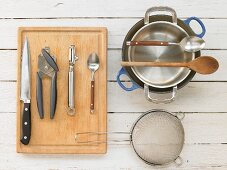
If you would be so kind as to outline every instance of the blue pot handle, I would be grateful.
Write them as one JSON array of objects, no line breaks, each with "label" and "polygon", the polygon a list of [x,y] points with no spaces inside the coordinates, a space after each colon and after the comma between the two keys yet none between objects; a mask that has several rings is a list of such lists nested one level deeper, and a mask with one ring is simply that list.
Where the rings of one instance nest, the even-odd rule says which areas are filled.
[{"label": "blue pot handle", "polygon": [[120,77],[121,75],[125,75],[128,76],[124,68],[122,67],[118,73],[117,77],[116,81],[117,79],[117,82],[121,88],[125,90],[126,91],[132,91],[139,88],[139,86],[133,82],[132,81],[132,86],[130,87],[125,87],[125,85],[121,82]]},{"label": "blue pot handle", "polygon": [[189,26],[190,26],[190,22],[193,20],[197,21],[201,27],[202,28],[202,32],[200,34],[196,34],[197,37],[201,38],[205,35],[206,31],[206,29],[203,23],[199,18],[195,17],[191,17],[189,18],[185,20],[184,19],[184,23],[188,25]]}]

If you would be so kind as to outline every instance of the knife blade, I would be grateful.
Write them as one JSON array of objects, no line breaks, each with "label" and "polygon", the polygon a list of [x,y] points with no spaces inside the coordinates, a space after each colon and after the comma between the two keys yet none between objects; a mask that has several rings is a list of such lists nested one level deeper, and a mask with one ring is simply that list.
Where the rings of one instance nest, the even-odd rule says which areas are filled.
[{"label": "knife blade", "polygon": [[30,93],[30,58],[29,45],[27,37],[25,37],[25,40],[22,53],[21,75],[21,79],[20,100],[24,102],[24,105],[22,119],[22,136],[20,141],[25,145],[29,144],[31,133],[31,121],[30,102],[30,98],[31,100]]}]

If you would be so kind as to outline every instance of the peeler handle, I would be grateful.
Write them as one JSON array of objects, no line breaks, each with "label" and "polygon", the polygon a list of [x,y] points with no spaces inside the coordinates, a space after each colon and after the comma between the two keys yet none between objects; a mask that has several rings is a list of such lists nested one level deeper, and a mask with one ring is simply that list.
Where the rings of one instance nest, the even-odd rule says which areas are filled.
[{"label": "peeler handle", "polygon": [[[71,111],[73,111],[75,107],[74,104],[74,67],[72,66],[69,67],[68,80],[68,106]],[[67,114],[74,115],[74,112],[70,112]]]},{"label": "peeler handle", "polygon": [[55,114],[56,107],[57,95],[57,73],[55,72],[52,78],[51,83],[51,91],[50,106],[50,119],[53,119]]}]

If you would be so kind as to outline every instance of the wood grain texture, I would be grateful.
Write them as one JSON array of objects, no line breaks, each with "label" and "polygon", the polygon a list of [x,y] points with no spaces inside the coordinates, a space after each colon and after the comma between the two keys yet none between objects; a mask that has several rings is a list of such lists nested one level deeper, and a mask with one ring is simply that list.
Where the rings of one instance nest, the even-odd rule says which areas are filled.
[{"label": "wood grain texture", "polygon": [[[167,43],[169,42],[163,41],[153,41],[149,40],[151,41],[128,41],[125,43],[129,46],[168,46],[172,44]],[[176,45],[175,43],[174,45]]]},{"label": "wood grain texture", "polygon": [[[24,27],[19,29],[18,36],[18,91],[17,95],[19,96],[20,86],[20,77],[21,51],[23,44],[24,36],[28,37],[31,60],[31,120],[32,124],[31,139],[29,145],[24,145],[20,143],[19,139],[21,135],[21,114],[22,102],[17,99],[17,152],[34,153],[106,153],[106,145],[105,143],[94,145],[80,145],[75,142],[75,133],[83,131],[106,131],[106,42],[107,30],[104,28],[85,28],[56,27],[46,28],[42,27],[38,28],[32,27]],[[57,64],[59,69],[57,83],[58,88],[56,113],[54,119],[50,120],[49,116],[50,108],[50,88],[51,80],[44,77],[43,80],[44,119],[40,119],[39,116],[36,104],[36,74],[38,70],[38,58],[41,48],[50,47],[50,54],[55,56]],[[67,115],[68,103],[68,92],[67,94],[68,83],[67,79],[69,62],[68,59],[68,49],[70,45],[75,45],[77,50],[77,54],[79,57],[75,67],[75,92],[76,90],[75,101],[76,115],[72,117]],[[94,114],[90,115],[90,72],[87,66],[87,58],[91,52],[96,52],[100,59],[100,68],[95,75],[97,79],[94,99],[97,101],[95,107]],[[97,137],[84,137],[84,140],[95,139]],[[105,136],[100,136],[101,140],[105,140]]]},{"label": "wood grain texture", "polygon": [[224,10],[219,10],[226,4],[226,0],[220,0],[216,2],[204,0],[196,1],[197,0],[185,1],[178,0],[174,1],[168,0],[164,1],[154,0],[146,1],[142,1],[139,3],[135,0],[131,0],[129,4],[127,1],[116,0],[114,1],[98,0],[90,2],[84,1],[64,0],[60,1],[56,0],[46,1],[45,0],[31,1],[24,0],[20,1],[14,0],[9,1],[11,2],[5,3],[1,1],[0,5],[6,7],[1,10],[0,15],[3,18],[43,18],[72,17],[143,17],[146,10],[153,6],[169,6],[175,9],[178,15],[182,17],[187,17],[193,15],[200,17],[212,18],[216,17],[221,18],[226,18],[227,16]]},{"label": "wood grain texture", "polygon": [[[157,108],[164,109],[175,112],[181,111],[186,112],[226,112],[226,105],[227,91],[227,87],[225,82],[191,82],[186,86],[184,88],[180,89],[174,102],[170,104],[155,104],[150,102],[145,99],[143,90],[139,89],[131,92],[127,92],[121,89],[116,82],[108,82],[107,87],[107,93],[108,103],[107,112],[143,112],[153,108]],[[0,99],[0,112],[16,112],[16,82],[1,82],[0,87],[1,95],[5,97]],[[126,84],[131,85],[128,81]],[[167,97],[166,95],[163,97]]]},{"label": "wood grain texture", "polygon": [[[226,120],[227,122],[227,112],[222,113],[214,112],[206,112],[208,113],[196,112],[197,113],[186,112],[185,117],[182,122],[185,132],[185,143],[188,144],[209,144],[207,143],[214,144],[225,144],[227,141],[226,129],[227,127]],[[16,141],[15,139],[16,135],[16,112],[7,113],[3,111],[0,115],[0,128],[8,127],[8,129],[0,131],[0,136],[5,136],[0,139],[0,144],[1,148],[13,145],[15,146],[10,150],[15,151],[15,147]],[[143,114],[143,112],[137,113],[127,112],[121,113],[116,112],[114,113],[108,113],[107,118],[108,131],[112,132],[117,131],[122,131],[129,132],[133,124],[137,119],[137,118]],[[112,135],[108,135],[108,139],[114,139],[128,137],[126,136]],[[112,142],[114,143],[109,143],[109,145],[122,145],[122,143],[116,143]],[[123,144],[129,144],[127,142]],[[1,158],[1,153],[0,156]]]},{"label": "wood grain texture", "polygon": [[[192,81],[227,81],[227,76],[223,76],[223,75],[227,75],[227,64],[227,50],[202,50],[202,55],[206,55],[215,57],[219,62],[220,65],[218,71],[211,75],[204,75],[196,74]],[[16,81],[16,72],[17,50],[0,50],[0,67],[3,68],[0,73],[0,81]],[[108,63],[107,77],[108,81],[114,81],[116,80],[116,76],[121,67],[120,63],[121,61],[121,50],[115,49],[117,50],[113,50],[109,49],[108,52],[107,65]],[[127,76],[122,76],[122,80],[129,80],[125,77]]]},{"label": "wood grain texture", "polygon": [[[96,18],[92,19],[88,18],[68,19],[13,19],[0,19],[0,38],[2,42],[0,45],[0,49],[17,49],[17,28],[23,26],[67,26],[78,27],[89,26],[96,27],[94,26],[107,27],[108,29],[108,48],[121,48],[124,38],[131,27],[139,21],[142,17],[140,18],[113,18],[115,19],[103,18],[98,19]],[[206,44],[205,49],[227,49],[226,43],[227,35],[227,30],[225,29],[227,26],[227,19],[202,19],[202,23],[203,22],[207,30],[206,34],[204,38]],[[191,26],[195,32],[200,33],[201,29],[196,22],[191,22]],[[188,17],[192,15],[196,16],[192,11]],[[214,10],[212,8],[209,12]],[[148,5],[151,6],[153,5]]]},{"label": "wood grain texture", "polygon": [[[0,15],[0,69],[0,89],[1,93],[0,98],[0,169],[5,170],[17,169],[22,170],[58,169],[61,170],[133,170],[158,169],[160,168],[150,166],[138,159],[131,149],[130,145],[108,145],[108,151],[106,155],[51,155],[17,154],[15,150],[16,124],[16,96],[17,32],[17,28],[21,26],[98,26],[107,27],[109,33],[108,36],[108,81],[108,99],[109,97],[108,109],[112,111],[108,114],[108,130],[112,131],[123,130],[129,130],[132,124],[142,112],[152,108],[165,108],[171,111],[189,111],[183,121],[186,137],[186,144],[181,155],[184,160],[183,166],[177,167],[172,165],[161,169],[174,170],[174,169],[191,170],[227,170],[227,142],[226,127],[227,117],[226,109],[227,53],[227,48],[226,44],[227,34],[227,17],[226,8],[227,2],[224,0],[215,1],[209,0],[195,0],[189,1],[175,0],[159,1],[155,0],[145,1],[147,0],[137,1],[133,0],[129,2],[120,0],[112,1],[97,0],[93,1],[63,0],[64,1],[53,0],[49,1],[39,0],[35,1],[21,0],[19,1],[13,0],[11,1],[0,1],[1,6]],[[220,68],[215,74],[204,76],[197,74],[192,81],[200,81],[191,83],[179,92],[177,99],[172,106],[164,105],[155,105],[146,101],[142,90],[135,91],[131,93],[127,93],[120,89],[115,82],[116,78],[116,73],[120,70],[121,54],[121,48],[124,37],[130,28],[139,20],[143,17],[147,8],[162,5],[170,6],[175,9],[179,17],[184,19],[190,16],[196,16],[201,18],[206,27],[207,31],[204,38],[206,42],[206,50],[202,50],[202,55],[214,56],[220,62]],[[197,33],[201,31],[196,22],[190,24]],[[127,80],[126,76],[121,79]],[[198,112],[199,110],[206,113]]]},{"label": "wood grain texture", "polygon": [[[0,128],[8,126],[8,131],[0,130],[0,136],[5,136],[0,139],[0,146],[1,150],[0,157],[0,169],[82,169],[114,169],[112,170],[119,169],[158,169],[147,165],[137,158],[131,147],[128,143],[122,144],[113,143],[108,145],[108,150],[106,155],[51,155],[19,154],[15,153],[15,139],[16,117],[15,113],[0,113]],[[219,168],[224,170],[227,166],[227,162],[225,156],[227,153],[227,144],[223,144],[227,142],[226,128],[227,114],[225,113],[186,113],[185,117],[182,122],[185,130],[185,144],[181,155],[184,161],[182,166],[176,167],[172,165],[165,169],[207,169],[214,169]],[[129,131],[133,123],[143,113],[108,113],[108,131]],[[107,138],[119,139],[119,136],[110,136]],[[13,163],[11,162],[14,160],[18,160]]]},{"label": "wood grain texture", "polygon": [[199,74],[205,74],[203,75],[210,74],[211,74],[217,71],[219,67],[218,61],[214,58],[210,56],[201,56],[191,61],[186,63],[184,62],[160,62],[142,61],[138,62],[134,61],[127,62],[129,61],[123,61],[121,62],[121,66],[128,67],[167,67],[186,67],[194,71]]},{"label": "wood grain texture", "polygon": [[[108,146],[108,150],[107,154],[103,155],[61,155],[63,154],[55,155],[50,155],[44,154],[40,155],[28,154],[16,154],[15,150],[11,149],[16,145],[3,145],[1,152],[0,169],[23,169],[27,170],[50,169],[61,169],[66,170],[70,169],[87,170],[108,170],[129,169],[136,170],[153,169],[155,170],[160,168],[154,166],[148,165],[139,159],[136,155],[132,149],[130,145],[114,145]],[[162,167],[161,169],[184,169],[189,170],[194,169],[198,170],[215,169],[215,168],[226,169],[227,165],[225,156],[227,153],[227,146],[224,144],[193,144],[191,145],[185,145],[181,154],[183,161],[183,165],[178,167],[174,165],[170,165],[166,167]]]},{"label": "wood grain texture", "polygon": [[[225,82],[191,82],[177,92],[176,100],[170,104],[155,104],[150,102],[145,99],[144,92],[141,88],[130,92],[127,92],[120,88],[117,83],[111,82],[108,85],[108,112],[143,112],[148,110],[152,108],[156,108],[165,109],[170,111],[197,112],[226,112],[226,101],[225,101],[227,93],[227,87]],[[152,97],[163,98],[169,98],[171,94],[154,94],[153,92]],[[126,86],[130,86],[131,83],[126,82]]]},{"label": "wood grain texture", "polygon": [[139,67],[188,67],[188,64],[187,63],[177,62],[179,63],[175,62],[160,62],[144,61],[138,61],[140,62],[134,61],[122,61],[121,64],[121,66],[128,67],[134,67],[132,66]]},{"label": "wood grain texture", "polygon": [[90,85],[91,92],[89,93],[91,93],[90,97],[91,95],[90,100],[90,108],[92,114],[94,111],[94,101],[95,103],[94,98],[94,94],[95,96],[94,92],[95,86],[95,82],[93,79],[91,82],[91,87]]}]

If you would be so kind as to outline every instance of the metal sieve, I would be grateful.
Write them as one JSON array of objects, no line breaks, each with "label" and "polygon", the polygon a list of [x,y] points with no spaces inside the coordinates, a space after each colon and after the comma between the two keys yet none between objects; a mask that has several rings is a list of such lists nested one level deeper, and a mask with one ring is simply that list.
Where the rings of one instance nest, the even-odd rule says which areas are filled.
[{"label": "metal sieve", "polygon": [[167,111],[163,110],[150,110],[138,118],[134,124],[130,132],[88,132],[76,133],[75,139],[77,143],[102,143],[107,141],[80,141],[79,136],[84,134],[91,135],[101,135],[117,133],[118,134],[129,134],[130,138],[127,140],[110,140],[115,142],[130,141],[133,148],[136,154],[145,162],[149,164],[162,165],[168,164],[172,162],[176,162],[183,148],[184,142],[184,129],[181,121],[185,115],[183,113],[179,114],[171,113]]}]

